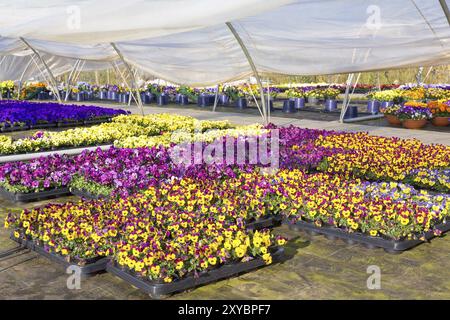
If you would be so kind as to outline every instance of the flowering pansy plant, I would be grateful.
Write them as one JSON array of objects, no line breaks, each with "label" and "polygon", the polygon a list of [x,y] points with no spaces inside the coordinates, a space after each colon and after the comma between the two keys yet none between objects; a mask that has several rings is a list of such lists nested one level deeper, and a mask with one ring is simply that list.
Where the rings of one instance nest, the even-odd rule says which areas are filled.
[{"label": "flowering pansy plant", "polygon": [[421,106],[412,106],[404,105],[404,106],[400,108],[397,112],[397,117],[401,120],[415,120],[430,119],[432,118],[432,114],[429,108]]}]

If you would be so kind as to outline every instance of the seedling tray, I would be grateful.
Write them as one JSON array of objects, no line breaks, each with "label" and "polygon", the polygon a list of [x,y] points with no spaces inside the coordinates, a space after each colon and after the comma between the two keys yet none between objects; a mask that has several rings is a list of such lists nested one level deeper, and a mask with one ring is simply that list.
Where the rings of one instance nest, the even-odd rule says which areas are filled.
[{"label": "seedling tray", "polygon": [[[305,231],[314,234],[321,234],[331,240],[341,239],[350,244],[354,244],[357,243],[362,244],[369,248],[382,248],[389,253],[401,253],[435,237],[433,231],[429,231],[423,234],[424,240],[417,239],[393,240],[387,239],[380,237],[374,237],[364,234],[355,232],[353,233],[346,232],[345,230],[335,227],[326,226],[318,227],[312,223],[301,221],[294,223],[289,223],[289,228],[296,231]],[[444,233],[450,230],[450,221],[436,225],[435,228],[440,230]]]},{"label": "seedling tray", "polygon": [[[128,271],[119,267],[111,260],[107,265],[107,272],[111,273],[148,294],[152,299],[160,299],[172,294],[192,289],[196,287],[242,274],[259,268],[265,266],[265,263],[261,257],[250,261],[226,265],[220,267],[201,274],[197,277],[191,276],[168,283],[162,283],[145,279],[132,274]],[[272,253],[272,259],[273,263],[280,261],[284,253],[284,248],[278,247]]]},{"label": "seedling tray", "polygon": [[268,215],[270,216],[263,217],[251,222],[246,223],[246,229],[249,230],[260,230],[266,228],[272,228],[281,224],[282,219],[280,216],[276,216]]},{"label": "seedling tray", "polygon": [[105,199],[109,198],[108,196],[98,195],[93,194],[87,191],[78,189],[71,188],[70,191],[72,194],[86,199],[93,200]]},{"label": "seedling tray", "polygon": [[63,196],[70,194],[69,188],[65,187],[48,190],[39,192],[21,193],[14,193],[0,187],[0,196],[10,201],[15,202],[26,202],[37,201],[45,199]]},{"label": "seedling tray", "polygon": [[71,121],[65,122],[63,121],[57,122],[57,127],[62,127],[60,128],[69,127],[82,126],[84,125],[84,121],[82,120],[78,120],[80,121]]},{"label": "seedling tray", "polygon": [[1,127],[0,130],[1,132],[5,132],[5,133],[9,132],[24,131],[28,130],[29,128],[28,124],[23,126],[17,126]]},{"label": "seedling tray", "polygon": [[58,125],[55,123],[46,123],[44,124],[38,124],[30,125],[29,128],[32,129],[43,129],[54,128]]},{"label": "seedling tray", "polygon": [[65,257],[57,254],[48,252],[43,248],[30,241],[23,239],[16,238],[12,233],[10,239],[31,250],[62,266],[66,269],[70,266],[77,266],[80,268],[80,272],[82,276],[91,276],[105,271],[107,263],[109,262],[109,258],[103,257],[99,257],[86,260],[86,263],[83,265],[67,261]]}]

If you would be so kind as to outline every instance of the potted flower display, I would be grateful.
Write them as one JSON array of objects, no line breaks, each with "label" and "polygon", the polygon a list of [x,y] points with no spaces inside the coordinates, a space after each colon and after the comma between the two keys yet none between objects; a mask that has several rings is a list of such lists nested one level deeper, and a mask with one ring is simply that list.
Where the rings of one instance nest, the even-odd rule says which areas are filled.
[{"label": "potted flower display", "polygon": [[15,87],[14,86],[14,82],[10,80],[8,80],[6,81],[0,82],[0,94],[3,98],[10,99],[12,98],[13,92]]},{"label": "potted flower display", "polygon": [[403,127],[410,129],[417,129],[421,128],[425,126],[427,122],[427,120],[432,118],[432,114],[429,108],[426,107],[426,104],[416,103],[407,103],[399,109],[397,113],[397,117],[399,118],[402,123]]},{"label": "potted flower display", "polygon": [[168,104],[168,95],[166,95],[164,88],[155,84],[149,84],[148,89],[150,93],[156,97],[156,100],[159,106]]},{"label": "potted flower display", "polygon": [[373,97],[377,93],[373,91],[370,91],[366,96],[368,100],[367,105],[367,111],[372,114],[377,114],[380,110],[381,103]]},{"label": "potted flower display", "polygon": [[180,86],[177,90],[178,95],[177,96],[176,102],[182,105],[187,105],[189,104],[189,100],[193,101],[197,101],[199,94],[198,90],[190,87],[184,86]]},{"label": "potted flower display", "polygon": [[394,89],[396,90],[388,90],[371,93],[368,97],[373,100],[376,100],[380,102],[380,109],[386,109],[386,108],[394,105],[395,104],[401,104],[403,101],[402,90]]},{"label": "potted flower display", "polygon": [[238,98],[237,93],[238,89],[234,86],[226,85],[224,86],[219,88],[219,95],[218,100],[219,98],[219,104],[225,106],[229,105],[231,100],[234,100]]},{"label": "potted flower display", "polygon": [[383,108],[380,109],[380,110],[384,115],[384,116],[389,123],[393,125],[401,125],[401,122],[397,115],[398,112],[401,107],[400,105],[393,105]]},{"label": "potted flower display", "polygon": [[293,88],[286,91],[286,94],[289,99],[290,100],[294,101],[294,108],[298,110],[304,108],[305,106],[306,95],[304,91],[298,88]]},{"label": "potted flower display", "polygon": [[450,112],[450,100],[449,100],[445,102],[432,101],[434,102],[428,102],[428,107],[430,110],[432,114],[432,124],[435,126],[446,126],[449,124]]},{"label": "potted flower display", "polygon": [[235,101],[235,107],[239,109],[245,109],[247,106],[247,102],[246,93],[247,91],[250,95],[251,94],[248,88],[241,88],[233,86],[229,87],[227,92],[232,100]]},{"label": "potted flower display", "polygon": [[281,92],[279,88],[275,87],[270,87],[268,88],[264,88],[263,90],[264,94],[268,94],[269,96],[269,106],[271,111],[275,110],[274,109],[273,104],[274,99],[276,99],[276,98],[280,92]]},{"label": "potted flower display", "polygon": [[325,99],[325,110],[328,111],[333,111],[337,109],[337,98],[340,93],[340,90],[333,88],[328,88],[324,90],[323,90],[322,94]]},{"label": "potted flower display", "polygon": [[307,92],[308,102],[311,104],[315,105],[319,104],[320,99],[322,99],[324,98],[322,90],[318,89],[313,89],[308,91]]}]

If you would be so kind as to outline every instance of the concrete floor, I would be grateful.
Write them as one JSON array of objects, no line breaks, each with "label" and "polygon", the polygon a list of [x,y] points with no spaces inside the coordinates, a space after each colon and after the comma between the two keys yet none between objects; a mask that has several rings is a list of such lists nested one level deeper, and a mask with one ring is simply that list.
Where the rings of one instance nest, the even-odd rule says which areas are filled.
[{"label": "concrete floor", "polygon": [[[450,237],[439,238],[398,255],[389,254],[380,249],[368,249],[359,245],[348,245],[341,241],[332,241],[320,236],[311,236],[289,230],[283,225],[274,231],[291,238],[286,248],[287,258],[284,262],[266,267],[250,273],[174,295],[170,299],[371,299],[450,299]],[[26,252],[5,258],[0,258],[0,299],[149,299],[146,295],[119,279],[109,274],[103,274],[82,281],[80,290],[68,290],[66,284],[67,276],[62,268],[46,259],[31,252]],[[417,131],[391,127],[360,124],[341,124],[336,121],[321,121],[317,119],[307,119],[306,114],[299,113],[292,117],[284,117],[280,111],[280,115],[273,116],[271,121],[282,126],[292,124],[304,127],[312,128],[368,131],[373,134],[406,138],[417,138],[427,143],[441,143],[450,145],[450,132],[447,127],[443,132],[424,130]],[[153,105],[144,107],[146,113],[166,112],[190,115],[200,119],[229,119],[232,123],[247,124],[260,121],[258,114],[253,110],[244,113],[230,112],[213,112],[195,108],[183,108],[176,106],[157,107]],[[4,220],[7,212],[38,206],[51,202],[61,202],[79,200],[75,197],[67,197],[28,204],[16,204],[0,199],[0,221]],[[367,271],[369,266],[379,266],[381,273],[381,289],[368,289],[367,282],[370,275]],[[16,246],[9,238],[9,231],[1,227],[0,232],[0,252]],[[129,108],[133,113],[137,112],[137,107]]]}]

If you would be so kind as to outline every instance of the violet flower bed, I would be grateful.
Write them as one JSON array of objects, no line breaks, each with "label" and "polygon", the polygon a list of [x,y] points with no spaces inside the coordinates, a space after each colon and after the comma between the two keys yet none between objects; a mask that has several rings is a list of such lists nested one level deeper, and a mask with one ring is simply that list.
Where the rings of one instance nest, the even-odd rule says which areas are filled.
[{"label": "violet flower bed", "polygon": [[129,112],[124,110],[107,108],[94,106],[61,104],[52,102],[36,103],[27,101],[3,100],[0,103],[0,126],[6,128],[19,126],[19,127],[42,124],[63,123],[69,122],[86,121],[98,119],[106,119],[123,114],[128,114]]}]

